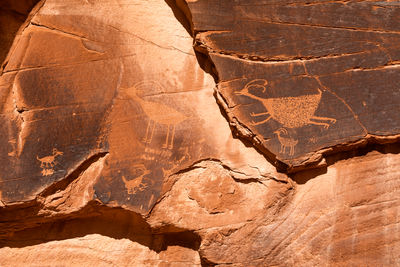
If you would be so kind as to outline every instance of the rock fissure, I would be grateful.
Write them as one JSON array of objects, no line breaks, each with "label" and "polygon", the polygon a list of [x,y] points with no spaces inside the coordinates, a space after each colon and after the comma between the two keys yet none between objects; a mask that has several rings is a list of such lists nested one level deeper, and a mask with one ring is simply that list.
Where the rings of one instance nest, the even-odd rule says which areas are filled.
[{"label": "rock fissure", "polygon": [[313,24],[297,23],[280,21],[266,20],[259,20],[247,18],[242,19],[245,21],[247,21],[264,22],[269,24],[286,25],[295,26],[306,27],[315,28],[330,29],[347,31],[358,32],[374,33],[393,34],[400,34],[400,32],[398,31],[388,31],[379,29],[363,28],[350,27],[340,26],[333,26],[323,25]]},{"label": "rock fissure", "polygon": [[[367,53],[370,51],[365,51],[352,53],[342,54],[330,54],[318,56],[309,56],[283,57],[268,57],[252,54],[247,54],[239,53],[231,51],[217,50],[207,45],[202,41],[200,39],[205,37],[201,37],[195,40],[195,49],[200,52],[206,51],[210,54],[219,55],[228,57],[232,57],[234,59],[251,62],[258,62],[261,64],[272,64],[295,63],[302,63],[312,61],[322,60],[329,59],[337,59],[342,57],[353,56]],[[366,71],[369,68],[365,68]]]},{"label": "rock fissure", "polygon": [[56,193],[58,191],[63,190],[69,185],[73,182],[81,177],[81,175],[97,162],[101,159],[105,157],[110,153],[106,151],[103,152],[99,152],[92,155],[87,158],[80,163],[61,180],[56,182],[40,193],[40,197],[46,197]]}]

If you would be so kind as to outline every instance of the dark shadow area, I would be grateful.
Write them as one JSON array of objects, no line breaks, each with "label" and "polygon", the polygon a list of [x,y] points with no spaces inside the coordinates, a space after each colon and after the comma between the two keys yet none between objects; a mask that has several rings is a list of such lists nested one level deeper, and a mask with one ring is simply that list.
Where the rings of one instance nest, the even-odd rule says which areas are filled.
[{"label": "dark shadow area", "polygon": [[[196,34],[192,21],[192,16],[190,10],[186,1],[182,0],[164,0],[171,9],[175,17],[194,40]],[[214,64],[209,56],[208,51],[204,50],[204,51],[200,49],[194,44],[193,50],[196,56],[197,61],[200,67],[207,73],[211,75],[216,83],[218,82],[218,75]]]},{"label": "dark shadow area", "polygon": [[13,206],[8,206],[0,208],[0,240],[5,236],[10,235],[13,231],[17,231],[29,227],[33,227],[39,224],[43,220],[38,218],[37,214],[38,214],[42,207],[39,203],[34,200],[25,203]]},{"label": "dark shadow area", "polygon": [[217,70],[215,66],[208,53],[201,52],[196,49],[196,47],[194,47],[194,51],[196,56],[197,61],[201,69],[207,73],[212,76],[217,85],[219,80]]},{"label": "dark shadow area", "polygon": [[21,27],[25,22],[28,18],[30,13],[35,6],[41,0],[1,0],[0,3],[0,63],[2,67],[9,51],[12,45],[16,35]]},{"label": "dark shadow area", "polygon": [[151,228],[139,214],[127,211],[120,208],[111,208],[102,206],[95,202],[92,202],[79,212],[61,216],[57,218],[42,218],[40,224],[35,227],[22,230],[13,233],[7,237],[0,237],[0,247],[23,247],[35,245],[51,241],[69,239],[78,237],[82,237],[89,234],[98,234],[110,237],[116,239],[126,238],[151,248],[152,242]]},{"label": "dark shadow area", "polygon": [[201,266],[208,267],[212,267],[217,265],[217,264],[210,261],[204,257],[200,256],[201,262]]},{"label": "dark shadow area", "polygon": [[308,181],[314,178],[324,174],[327,173],[327,166],[323,166],[325,167],[311,169],[307,170],[300,171],[292,174],[287,175],[294,181],[298,184],[304,184]]},{"label": "dark shadow area", "polygon": [[178,246],[192,249],[197,251],[199,249],[201,242],[201,238],[197,234],[192,231],[185,231],[181,232],[169,233],[162,234],[158,234],[154,235],[154,240],[153,244],[152,249],[158,252],[162,251],[167,250],[168,246]]},{"label": "dark shadow area", "polygon": [[36,245],[52,241],[69,239],[83,237],[90,234],[98,234],[115,239],[128,239],[147,247],[154,251],[159,252],[165,250],[170,246],[180,246],[196,250],[198,250],[201,242],[200,236],[193,232],[182,230],[179,232],[160,232],[158,229],[156,234],[148,223],[144,220],[140,214],[120,208],[110,208],[93,201],[84,208],[78,212],[54,218],[42,218],[37,226],[13,232],[11,227],[5,235],[0,236],[0,248],[5,247],[19,248],[23,247]]},{"label": "dark shadow area", "polygon": [[327,168],[332,165],[340,161],[347,160],[353,158],[362,157],[366,155],[371,152],[376,151],[382,154],[400,154],[400,142],[381,144],[371,142],[361,147],[355,148],[348,147],[348,150],[335,152],[331,154],[325,156],[326,163],[327,165],[320,168],[309,169],[300,171],[295,173],[289,174],[289,177],[293,180],[298,184],[304,184],[311,179],[323,174],[327,173]]},{"label": "dark shadow area", "polygon": [[189,34],[192,38],[194,36],[193,33],[193,26],[191,20],[191,15],[188,7],[187,6],[186,2],[181,0],[164,0],[171,9],[172,10],[175,17],[181,24]]},{"label": "dark shadow area", "polygon": [[399,154],[400,152],[400,143],[398,142],[393,143],[381,144],[370,142],[368,144],[362,147],[357,148],[353,150],[343,151],[330,155],[326,155],[326,161],[328,166],[332,165],[337,162],[339,161],[348,159],[356,157],[364,156],[369,153],[373,151],[376,151],[382,154]]}]

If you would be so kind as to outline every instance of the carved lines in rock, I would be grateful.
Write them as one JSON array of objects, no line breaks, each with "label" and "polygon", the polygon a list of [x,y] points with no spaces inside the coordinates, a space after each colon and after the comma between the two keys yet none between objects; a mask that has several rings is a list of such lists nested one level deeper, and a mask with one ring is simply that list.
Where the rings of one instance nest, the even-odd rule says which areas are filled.
[{"label": "carved lines in rock", "polygon": [[234,94],[248,97],[261,103],[266,110],[266,112],[257,113],[251,112],[250,116],[254,118],[257,117],[266,116],[265,119],[257,122],[253,121],[249,124],[255,126],[264,124],[273,119],[282,125],[283,127],[274,132],[276,135],[279,142],[281,144],[280,153],[284,154],[288,153],[290,157],[294,155],[295,147],[298,143],[298,140],[290,137],[287,130],[285,128],[293,129],[294,128],[299,128],[308,125],[315,125],[322,126],[327,130],[331,125],[337,121],[334,118],[315,116],[315,113],[321,101],[322,91],[318,88],[318,93],[298,96],[294,97],[287,97],[265,98],[255,94],[256,92],[267,93],[267,89],[268,81],[264,79],[255,79],[246,84],[244,88]]},{"label": "carved lines in rock", "polygon": [[162,103],[145,100],[138,96],[138,92],[146,92],[146,90],[157,88],[160,92],[165,92],[164,88],[158,83],[154,81],[142,81],[127,89],[127,94],[140,105],[143,111],[146,115],[148,117],[148,121],[145,135],[142,141],[145,143],[150,144],[152,141],[156,124],[163,125],[167,126],[167,128],[165,141],[161,148],[169,149],[173,149],[174,145],[175,131],[176,126],[187,119],[188,117],[180,112]]},{"label": "carved lines in rock", "polygon": [[36,158],[40,163],[40,167],[42,170],[41,172],[42,176],[49,176],[54,174],[54,168],[58,163],[56,160],[57,157],[63,155],[63,152],[59,151],[55,148],[53,148],[52,155],[47,156],[40,158],[37,155]]},{"label": "carved lines in rock", "polygon": [[259,125],[268,122],[271,118],[277,121],[285,127],[288,128],[296,128],[304,126],[308,124],[320,125],[327,129],[330,125],[330,123],[335,123],[336,119],[325,117],[319,117],[314,115],[317,108],[320,102],[322,93],[319,88],[317,94],[297,96],[295,97],[267,98],[263,98],[253,94],[248,90],[262,90],[262,94],[266,92],[267,81],[263,79],[256,79],[246,84],[246,86],[240,91],[236,92],[237,95],[243,95],[249,97],[262,103],[267,112],[259,113],[251,113],[251,117],[268,116],[265,120],[258,122],[253,122],[252,125]]}]

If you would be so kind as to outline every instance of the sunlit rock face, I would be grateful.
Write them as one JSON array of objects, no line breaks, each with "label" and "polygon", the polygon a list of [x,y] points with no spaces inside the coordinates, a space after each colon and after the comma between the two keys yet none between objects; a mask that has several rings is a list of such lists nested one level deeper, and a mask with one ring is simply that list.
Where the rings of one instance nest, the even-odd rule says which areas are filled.
[{"label": "sunlit rock face", "polygon": [[323,1],[263,1],[103,0],[2,1],[0,7],[0,178],[0,265],[123,266],[236,266],[395,265],[399,263],[398,233],[399,143],[400,125],[399,50],[400,7],[392,1],[331,2]]},{"label": "sunlit rock face", "polygon": [[218,94],[232,124],[236,125],[238,134],[251,141],[281,168],[288,171],[303,169],[320,163],[324,155],[346,148],[350,149],[369,142],[388,142],[399,139],[400,121],[399,104],[400,100],[399,71],[400,50],[398,46],[400,24],[394,21],[400,18],[398,4],[391,1],[352,1],[348,2],[306,1],[233,1],[227,0],[215,1],[188,1],[189,14],[192,19],[197,49],[208,54],[215,65],[219,80]]}]

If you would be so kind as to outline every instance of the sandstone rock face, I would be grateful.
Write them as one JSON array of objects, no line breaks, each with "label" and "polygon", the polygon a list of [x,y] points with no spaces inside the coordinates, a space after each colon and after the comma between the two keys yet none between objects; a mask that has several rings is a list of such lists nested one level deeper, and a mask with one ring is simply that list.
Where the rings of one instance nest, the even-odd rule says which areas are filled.
[{"label": "sandstone rock face", "polygon": [[40,1],[3,2],[0,6],[1,51],[0,97],[0,266],[84,266],[88,265],[113,266],[234,266],[399,265],[399,211],[400,165],[399,147],[400,125],[399,49],[400,7],[392,1],[262,1],[104,0]]},{"label": "sandstone rock face", "polygon": [[219,80],[218,93],[231,122],[236,127],[239,134],[251,140],[271,158],[285,163],[287,169],[319,162],[323,154],[330,153],[338,146],[349,146],[369,141],[380,142],[397,140],[400,132],[399,95],[399,69],[400,51],[397,45],[400,39],[398,18],[399,14],[398,4],[391,1],[352,1],[340,2],[312,1],[246,1],[246,5],[239,1],[188,1],[191,16],[198,50],[208,53],[215,65]]}]

